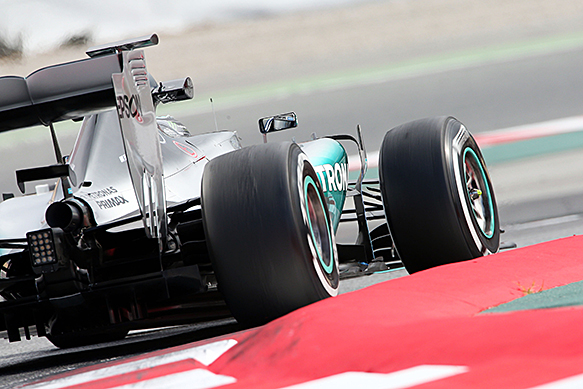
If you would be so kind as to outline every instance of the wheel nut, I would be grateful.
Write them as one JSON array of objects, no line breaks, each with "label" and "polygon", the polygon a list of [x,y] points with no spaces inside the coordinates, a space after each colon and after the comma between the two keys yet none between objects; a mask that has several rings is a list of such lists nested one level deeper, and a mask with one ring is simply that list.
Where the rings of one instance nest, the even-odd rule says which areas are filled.
[{"label": "wheel nut", "polygon": [[472,200],[476,200],[482,195],[482,191],[478,189],[472,189],[469,193]]}]

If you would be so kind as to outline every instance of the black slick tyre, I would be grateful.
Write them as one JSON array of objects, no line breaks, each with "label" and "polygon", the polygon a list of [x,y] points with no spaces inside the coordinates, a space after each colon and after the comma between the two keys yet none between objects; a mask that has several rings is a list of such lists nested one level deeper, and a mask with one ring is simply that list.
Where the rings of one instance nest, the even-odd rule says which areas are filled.
[{"label": "black slick tyre", "polygon": [[337,294],[339,281],[337,251],[326,202],[317,176],[312,166],[296,143],[270,143],[246,148],[217,157],[208,163],[203,174],[201,195],[203,220],[208,247],[219,288],[235,318],[244,325],[259,325],[306,305]]},{"label": "black slick tyre", "polygon": [[482,154],[474,139],[462,123],[451,117],[439,117],[414,121],[397,127],[386,133],[380,150],[379,161],[379,173],[383,203],[388,224],[398,255],[410,273],[449,263],[462,261],[497,252],[500,244],[500,227],[494,191]]},{"label": "black slick tyre", "polygon": [[47,339],[57,347],[63,349],[67,348],[82,347],[101,343],[105,343],[117,341],[124,339],[128,335],[128,330],[122,331],[117,330],[109,333],[95,333],[95,334],[79,333],[47,334]]},{"label": "black slick tyre", "polygon": [[101,312],[99,307],[85,306],[80,306],[75,309],[62,311],[50,321],[46,337],[55,346],[62,349],[66,348],[83,347],[96,344],[118,341],[123,339],[128,335],[129,330],[117,327],[108,327],[102,316],[97,313]]}]

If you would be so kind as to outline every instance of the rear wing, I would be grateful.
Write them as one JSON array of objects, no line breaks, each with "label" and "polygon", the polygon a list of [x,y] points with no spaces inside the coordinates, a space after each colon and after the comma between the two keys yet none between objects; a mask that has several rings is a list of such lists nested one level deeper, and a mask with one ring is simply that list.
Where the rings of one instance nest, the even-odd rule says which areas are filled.
[{"label": "rear wing", "polygon": [[[66,120],[78,118],[117,106],[111,75],[123,72],[123,60],[121,53],[158,44],[159,39],[155,33],[144,37],[116,42],[88,49],[86,53],[90,58],[54,65],[37,70],[26,77],[14,76],[0,77],[0,132],[39,125],[49,126],[50,124]],[[151,94],[155,104],[190,99],[194,96],[192,81],[188,78],[158,84]]]},{"label": "rear wing", "polygon": [[112,73],[120,73],[123,69],[117,54],[110,54],[105,56],[86,59],[47,67],[37,70],[26,77],[10,76],[0,77],[0,132],[37,125],[47,125],[64,120],[78,118],[94,112],[115,106],[115,96],[111,77]]},{"label": "rear wing", "polygon": [[[90,58],[51,66],[38,70],[25,77],[8,76],[0,78],[0,132],[37,125],[50,126],[59,165],[20,171],[19,186],[23,190],[25,181],[61,176],[66,177],[70,175],[70,169],[63,168],[52,124],[63,120],[74,119],[115,107],[117,111],[130,175],[147,236],[158,240],[162,249],[166,239],[167,222],[162,160],[155,115],[156,104],[193,98],[193,86],[190,78],[152,85],[146,67],[143,51],[137,49],[158,44],[157,34],[147,36],[113,43],[89,49],[87,53]],[[68,196],[64,186],[63,192]]]}]

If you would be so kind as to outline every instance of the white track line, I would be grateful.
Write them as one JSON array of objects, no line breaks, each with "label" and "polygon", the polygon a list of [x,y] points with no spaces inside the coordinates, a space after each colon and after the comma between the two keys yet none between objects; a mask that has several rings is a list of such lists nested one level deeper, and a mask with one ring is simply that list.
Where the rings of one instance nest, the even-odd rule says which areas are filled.
[{"label": "white track line", "polygon": [[212,363],[231,348],[237,344],[237,340],[229,339],[200,346],[150,357],[134,361],[124,362],[118,364],[64,377],[27,386],[26,389],[54,389],[63,388],[112,377],[135,371],[146,369],[150,367],[169,364],[187,359],[193,359],[207,366]]},{"label": "white track line", "polygon": [[467,372],[468,368],[464,366],[422,365],[421,365],[415,367],[387,374],[364,372],[347,372],[288,387],[284,389],[349,389],[356,388],[379,389],[403,389],[446,378],[452,376]]}]

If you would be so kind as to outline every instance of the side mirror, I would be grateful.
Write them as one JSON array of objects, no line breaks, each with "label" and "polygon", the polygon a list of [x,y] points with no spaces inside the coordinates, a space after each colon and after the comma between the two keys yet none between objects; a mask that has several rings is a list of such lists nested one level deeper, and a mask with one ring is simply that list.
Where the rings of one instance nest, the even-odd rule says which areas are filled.
[{"label": "side mirror", "polygon": [[264,136],[264,140],[266,143],[267,135],[268,133],[278,131],[285,130],[291,128],[297,127],[298,124],[296,112],[291,112],[268,117],[260,118],[258,122],[260,131]]},{"label": "side mirror", "polygon": [[154,105],[161,103],[165,104],[171,102],[186,100],[194,98],[194,88],[193,83],[189,76],[185,78],[164,82],[160,82],[151,92]]}]

